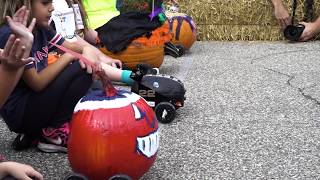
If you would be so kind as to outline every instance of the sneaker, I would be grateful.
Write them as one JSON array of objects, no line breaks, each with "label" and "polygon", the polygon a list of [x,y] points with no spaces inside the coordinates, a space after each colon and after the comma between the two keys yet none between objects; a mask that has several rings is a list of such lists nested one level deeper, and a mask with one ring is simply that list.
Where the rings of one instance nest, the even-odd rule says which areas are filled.
[{"label": "sneaker", "polygon": [[61,126],[62,127],[56,128],[47,128],[43,129],[43,133],[42,138],[39,142],[37,148],[38,146],[38,149],[44,152],[50,152],[48,153],[59,152],[67,152],[67,144],[69,133],[69,123],[66,123]]},{"label": "sneaker", "polygon": [[36,139],[36,138],[23,134],[18,134],[17,136],[12,143],[12,145],[11,145],[14,150],[19,151],[27,149],[31,147],[35,144],[37,144]]},{"label": "sneaker", "polygon": [[5,157],[4,156],[0,154],[0,162],[1,162],[5,161]]},{"label": "sneaker", "polygon": [[136,72],[132,72],[132,74],[130,76],[133,80],[140,81],[144,75],[149,74],[155,75],[159,74],[159,68],[152,68],[149,64],[143,63],[139,63],[141,64],[137,64],[137,70]]}]

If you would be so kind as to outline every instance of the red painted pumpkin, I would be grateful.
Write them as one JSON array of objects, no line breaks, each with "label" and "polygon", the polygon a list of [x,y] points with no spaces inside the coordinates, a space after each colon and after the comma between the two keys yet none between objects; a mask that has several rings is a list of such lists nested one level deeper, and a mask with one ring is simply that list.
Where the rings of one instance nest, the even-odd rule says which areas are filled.
[{"label": "red painted pumpkin", "polygon": [[197,33],[196,30],[196,26],[194,22],[191,17],[185,14],[181,13],[175,13],[167,12],[166,15],[168,19],[170,25],[170,29],[173,34],[173,36],[171,42],[176,45],[180,45],[184,47],[186,49],[190,49],[193,44],[196,40]]},{"label": "red painted pumpkin", "polygon": [[159,142],[158,127],[158,123],[154,112],[149,106],[143,98],[133,93],[125,91],[120,91],[110,88],[107,95],[102,91],[93,91],[84,96],[75,107],[74,114],[71,123],[70,135],[68,145],[68,156],[72,169],[76,172],[84,175],[93,180],[105,180],[116,175],[126,175],[134,179],[138,179],[146,173],[155,161]]}]

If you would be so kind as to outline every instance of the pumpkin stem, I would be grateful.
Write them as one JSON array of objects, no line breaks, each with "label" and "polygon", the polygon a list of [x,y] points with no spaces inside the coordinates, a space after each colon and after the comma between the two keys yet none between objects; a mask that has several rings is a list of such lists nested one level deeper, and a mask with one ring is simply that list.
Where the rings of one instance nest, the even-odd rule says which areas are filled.
[{"label": "pumpkin stem", "polygon": [[105,72],[102,70],[96,70],[95,73],[100,79],[102,83],[104,90],[104,92],[107,97],[111,97],[116,95],[117,94],[117,90],[112,84],[112,83]]}]

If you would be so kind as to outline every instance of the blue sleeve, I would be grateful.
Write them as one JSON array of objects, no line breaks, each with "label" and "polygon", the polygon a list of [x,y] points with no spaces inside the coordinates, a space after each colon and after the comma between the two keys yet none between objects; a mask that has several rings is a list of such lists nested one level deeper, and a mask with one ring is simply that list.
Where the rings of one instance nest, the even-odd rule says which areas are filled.
[{"label": "blue sleeve", "polygon": [[62,45],[65,40],[63,37],[54,30],[51,28],[47,30],[46,29],[46,33],[49,44],[48,43],[49,52],[56,50],[56,47],[51,44],[51,43],[55,44]]},{"label": "blue sleeve", "polygon": [[5,24],[1,26],[0,29],[0,47],[2,50],[5,46],[6,42],[7,42],[9,37],[11,33],[11,30],[8,25]]}]

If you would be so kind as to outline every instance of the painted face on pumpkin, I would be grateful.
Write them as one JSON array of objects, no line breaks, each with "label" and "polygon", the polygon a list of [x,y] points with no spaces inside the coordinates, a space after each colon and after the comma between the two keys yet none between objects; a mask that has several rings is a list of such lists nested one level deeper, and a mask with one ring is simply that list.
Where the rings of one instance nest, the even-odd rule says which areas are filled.
[{"label": "painted face on pumpkin", "polygon": [[[112,176],[120,173],[125,174],[135,179],[140,178],[154,163],[159,145],[158,123],[154,112],[149,106],[146,101],[136,94],[123,91],[119,91],[115,96],[109,97],[104,96],[100,91],[93,91],[79,101],[75,108],[73,117],[71,123],[71,131],[68,149],[68,153],[71,166],[74,170],[87,176],[91,179],[107,179]],[[101,171],[101,169],[107,169],[110,171]],[[127,162],[131,162],[129,166]]]}]

